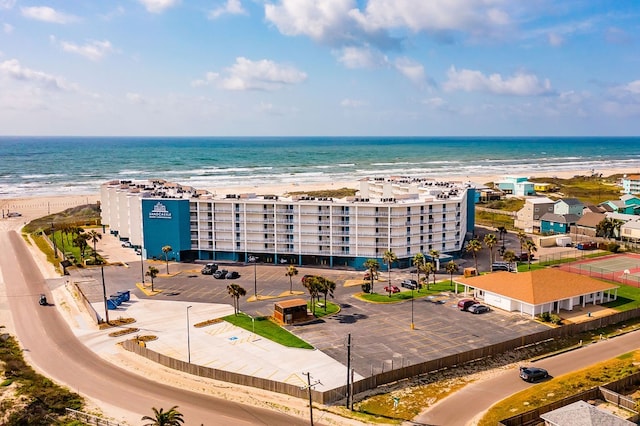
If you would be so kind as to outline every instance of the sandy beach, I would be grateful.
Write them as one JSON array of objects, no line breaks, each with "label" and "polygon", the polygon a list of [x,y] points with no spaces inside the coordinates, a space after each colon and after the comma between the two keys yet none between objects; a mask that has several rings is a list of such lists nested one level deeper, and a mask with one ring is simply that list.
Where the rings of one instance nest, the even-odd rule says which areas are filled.
[{"label": "sandy beach", "polygon": [[[23,224],[35,218],[62,211],[68,208],[85,204],[96,203],[100,197],[98,192],[91,194],[86,194],[55,196],[41,196],[0,199],[0,210],[4,219],[8,212],[19,212],[21,217],[11,218],[14,225]],[[281,195],[292,192],[311,191],[328,189],[352,188],[356,189],[360,186],[358,181],[340,181],[321,183],[280,184],[248,185],[244,186],[197,188],[195,189],[206,189],[217,195],[231,194],[254,193],[258,195]],[[442,180],[448,180],[481,184],[498,181],[506,175],[485,174],[471,176],[455,176],[450,178],[442,177]],[[577,170],[569,172],[558,172],[551,175],[528,175],[529,178],[551,177],[568,178],[578,175],[589,175],[593,172],[589,170]],[[633,169],[607,169],[593,171],[605,177],[616,174],[640,174],[640,171]],[[428,172],[422,176],[430,177]],[[434,177],[435,180],[441,177]]]}]

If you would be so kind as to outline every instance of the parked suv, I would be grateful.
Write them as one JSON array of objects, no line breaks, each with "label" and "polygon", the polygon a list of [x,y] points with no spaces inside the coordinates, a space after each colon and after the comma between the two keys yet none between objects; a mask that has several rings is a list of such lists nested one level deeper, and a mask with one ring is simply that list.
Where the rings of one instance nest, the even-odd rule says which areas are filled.
[{"label": "parked suv", "polygon": [[203,268],[202,267],[201,274],[206,275],[213,275],[218,269],[218,265],[214,263],[207,263]]},{"label": "parked suv", "polygon": [[505,262],[494,262],[492,265],[492,271],[505,271],[512,272],[513,270],[512,266],[509,263]]},{"label": "parked suv", "polygon": [[228,272],[227,270],[223,269],[221,270],[217,270],[213,275],[214,278],[219,279],[225,279]]},{"label": "parked suv", "polygon": [[418,288],[418,284],[416,280],[410,279],[406,279],[402,281],[401,284],[402,287],[414,290]]}]

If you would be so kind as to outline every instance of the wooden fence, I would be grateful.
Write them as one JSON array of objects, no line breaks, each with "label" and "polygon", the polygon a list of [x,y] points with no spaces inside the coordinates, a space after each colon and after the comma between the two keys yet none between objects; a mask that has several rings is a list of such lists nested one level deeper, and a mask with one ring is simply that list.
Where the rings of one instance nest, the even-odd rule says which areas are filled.
[{"label": "wooden fence", "polygon": [[120,426],[119,422],[112,421],[93,415],[72,409],[66,408],[67,417],[82,421],[85,425],[106,426]]},{"label": "wooden fence", "polygon": [[[369,390],[374,389],[378,386],[461,365],[538,344],[549,340],[568,337],[584,332],[623,322],[636,317],[640,316],[640,307],[636,309],[594,319],[590,321],[562,326],[483,347],[416,364],[406,366],[366,377],[353,383],[353,395]],[[309,393],[295,386],[270,380],[195,365],[163,355],[141,346],[133,341],[126,341],[123,346],[126,349],[170,368],[196,375],[229,382],[247,386],[251,386],[300,398],[307,398]],[[314,402],[325,404],[335,403],[345,398],[347,391],[346,385],[321,392],[312,390],[312,398]]]}]

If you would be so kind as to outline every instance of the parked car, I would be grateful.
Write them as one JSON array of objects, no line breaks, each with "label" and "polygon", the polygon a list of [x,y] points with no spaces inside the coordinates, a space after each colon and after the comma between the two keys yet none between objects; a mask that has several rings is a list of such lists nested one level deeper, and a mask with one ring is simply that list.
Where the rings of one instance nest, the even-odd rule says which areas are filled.
[{"label": "parked car", "polygon": [[535,255],[524,252],[522,253],[521,253],[519,257],[520,261],[523,261],[534,260],[534,256]]},{"label": "parked car", "polygon": [[207,263],[203,268],[202,267],[201,274],[206,275],[213,275],[218,269],[218,265],[214,263]]},{"label": "parked car", "polygon": [[480,314],[485,313],[490,311],[489,307],[485,305],[477,303],[472,305],[467,308],[467,311],[474,314]]},{"label": "parked car", "polygon": [[122,242],[121,246],[124,248],[130,248],[132,247],[132,243],[129,241],[126,241]]},{"label": "parked car", "polygon": [[229,271],[226,275],[226,279],[235,279],[239,278],[239,273],[236,271]]},{"label": "parked car", "polygon": [[228,271],[224,269],[219,269],[221,270],[217,270],[213,275],[214,278],[219,279],[225,279],[229,271]]},{"label": "parked car", "polygon": [[402,281],[401,284],[402,287],[414,290],[418,288],[418,284],[416,280],[410,279],[406,279]]},{"label": "parked car", "polygon": [[8,212],[7,215],[7,217],[20,217],[22,216],[21,213],[17,212]]},{"label": "parked car", "polygon": [[506,262],[494,262],[492,265],[492,271],[505,271],[512,272],[514,269],[512,265]]},{"label": "parked car", "polygon": [[391,286],[386,286],[384,287],[384,291],[388,293],[396,293],[400,292],[400,289],[398,287],[394,285],[389,285]]},{"label": "parked car", "polygon": [[458,302],[458,306],[459,310],[463,311],[467,311],[469,307],[475,304],[477,304],[477,301],[472,299],[462,299]]},{"label": "parked car", "polygon": [[546,369],[535,367],[526,367],[522,366],[520,369],[520,378],[528,382],[534,382],[534,381],[546,378],[550,375],[548,373]]}]

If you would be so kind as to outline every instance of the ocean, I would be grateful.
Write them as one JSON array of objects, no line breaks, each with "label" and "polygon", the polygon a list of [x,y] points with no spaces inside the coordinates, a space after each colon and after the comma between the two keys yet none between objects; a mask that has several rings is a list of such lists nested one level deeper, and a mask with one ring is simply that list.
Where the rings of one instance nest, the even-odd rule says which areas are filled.
[{"label": "ocean", "polygon": [[549,137],[311,137],[78,137],[0,137],[0,198],[9,198],[48,195],[95,194],[103,182],[114,179],[141,179],[162,178],[204,189],[267,184],[294,184],[357,180],[364,177],[379,177],[393,175],[423,176],[462,179],[468,176],[491,175],[553,175],[560,172],[573,171],[577,174],[597,173],[609,169],[640,169],[640,137],[557,138]]}]

